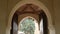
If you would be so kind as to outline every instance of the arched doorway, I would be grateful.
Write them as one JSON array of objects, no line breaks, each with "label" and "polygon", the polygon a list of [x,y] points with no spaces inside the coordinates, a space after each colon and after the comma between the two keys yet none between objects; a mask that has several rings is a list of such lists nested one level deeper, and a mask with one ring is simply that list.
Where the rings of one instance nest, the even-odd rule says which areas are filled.
[{"label": "arched doorway", "polygon": [[20,21],[18,29],[18,31],[19,29],[18,34],[24,33],[25,34],[39,34],[38,25],[38,23],[36,19],[32,17],[28,16],[24,18]]},{"label": "arched doorway", "polygon": [[[18,17],[19,15],[22,15],[22,17],[25,16],[25,14],[29,16],[30,15],[33,16],[33,15],[31,15],[31,14],[34,14],[35,15],[34,17],[38,15],[38,26],[37,26],[38,28],[35,28],[39,30],[38,32],[40,31],[40,20],[43,19],[43,34],[48,34],[48,22],[47,22],[47,17],[46,14],[43,11],[43,10],[40,9],[39,11],[39,7],[33,4],[26,4],[19,8],[15,13],[13,17],[13,20],[12,20],[12,27],[11,27],[11,30],[12,30],[11,34],[17,34],[18,31],[18,25],[19,23],[18,23],[18,20],[19,18]],[[26,34],[26,30],[24,31],[25,33]],[[31,33],[27,33],[27,34],[31,34]],[[22,15],[23,13],[24,15]],[[14,25],[16,25],[15,27]],[[37,34],[37,32],[35,34]],[[13,24],[16,23],[16,24]],[[28,14],[30,14],[28,15]],[[36,15],[35,15],[36,14]],[[21,18],[21,17],[20,17]],[[23,21],[24,22],[24,21]],[[27,24],[27,23],[26,23]],[[17,26],[17,27],[16,27]],[[16,29],[15,29],[16,28]],[[21,29],[21,28],[20,28]],[[25,29],[25,28],[24,28]],[[30,31],[30,30],[29,30]],[[34,33],[33,34],[34,34]]]},{"label": "arched doorway", "polygon": [[[33,1],[32,0],[28,0],[24,2],[24,1],[21,1],[13,9],[11,12],[9,16],[9,20],[8,20],[8,27],[7,28],[8,33],[6,32],[7,34],[10,34],[10,29],[11,29],[11,21],[12,21],[12,17],[18,8],[25,4],[27,4],[27,3],[30,4],[30,3],[34,4],[40,7],[40,8],[44,10],[43,12],[45,13],[48,19],[48,24],[49,24],[48,27],[50,32],[50,34],[52,34],[52,32],[53,32],[53,34],[55,34],[55,31],[52,24],[52,19],[51,19],[51,16],[48,10],[42,3],[36,0]],[[50,28],[50,27],[52,27]],[[51,32],[51,31],[53,31]],[[32,1],[32,2],[31,2]]]}]

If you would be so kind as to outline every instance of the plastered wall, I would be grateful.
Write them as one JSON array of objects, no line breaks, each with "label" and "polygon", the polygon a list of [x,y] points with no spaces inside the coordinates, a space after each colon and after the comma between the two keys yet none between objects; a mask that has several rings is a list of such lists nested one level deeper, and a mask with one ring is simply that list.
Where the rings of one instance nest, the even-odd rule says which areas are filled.
[{"label": "plastered wall", "polygon": [[[10,13],[10,12],[15,5],[20,1],[22,0],[0,0],[0,34],[5,34],[6,27],[7,25],[8,17]],[[51,14],[53,22],[53,24],[56,30],[56,34],[60,34],[60,26],[59,28],[60,24],[60,0],[38,0],[40,1],[48,8]]]},{"label": "plastered wall", "polygon": [[5,34],[6,27],[7,19],[7,0],[0,0],[0,34]]},{"label": "plastered wall", "polygon": [[56,0],[54,1],[54,5],[55,17],[54,15],[55,24],[56,34],[60,34],[60,0]]}]

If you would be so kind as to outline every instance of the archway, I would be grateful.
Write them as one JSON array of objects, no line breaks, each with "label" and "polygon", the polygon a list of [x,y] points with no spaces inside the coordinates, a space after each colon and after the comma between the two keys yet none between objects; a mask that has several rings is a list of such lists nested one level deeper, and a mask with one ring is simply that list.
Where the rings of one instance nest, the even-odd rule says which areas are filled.
[{"label": "archway", "polygon": [[[52,19],[49,11],[48,10],[40,1],[36,0],[26,0],[28,1],[23,0],[21,1],[17,4],[16,5],[12,10],[9,16],[7,29],[6,32],[7,33],[5,34],[10,34],[11,24],[12,18],[16,10],[23,5],[28,3],[29,5],[30,3],[34,4],[38,6],[43,10],[44,10],[44,11],[47,16],[48,20],[48,26],[50,33],[50,34],[54,33],[52,34],[55,34],[55,32],[54,28],[52,24]],[[8,33],[7,32],[8,30]],[[51,31],[52,31],[52,32],[51,33]]]},{"label": "archway", "polygon": [[[18,26],[18,34],[25,33],[26,34],[26,32],[30,34],[39,34],[39,28],[38,28],[38,23],[36,19],[30,16],[25,17],[21,20]],[[22,27],[24,27],[23,29]],[[21,26],[23,26],[21,27]],[[31,26],[29,27],[29,26]],[[24,23],[24,24],[23,24]],[[25,26],[25,27],[24,26]],[[27,27],[28,27],[28,28]],[[26,28],[27,28],[27,29]]]}]

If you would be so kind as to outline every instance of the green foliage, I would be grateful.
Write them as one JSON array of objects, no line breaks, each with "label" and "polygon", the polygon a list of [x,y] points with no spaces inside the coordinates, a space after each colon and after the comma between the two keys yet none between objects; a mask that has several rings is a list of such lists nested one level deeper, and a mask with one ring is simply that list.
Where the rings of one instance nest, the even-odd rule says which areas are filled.
[{"label": "green foliage", "polygon": [[28,18],[24,20],[22,21],[24,22],[20,23],[20,31],[24,31],[25,34],[34,34],[35,26],[34,21],[31,19]]}]

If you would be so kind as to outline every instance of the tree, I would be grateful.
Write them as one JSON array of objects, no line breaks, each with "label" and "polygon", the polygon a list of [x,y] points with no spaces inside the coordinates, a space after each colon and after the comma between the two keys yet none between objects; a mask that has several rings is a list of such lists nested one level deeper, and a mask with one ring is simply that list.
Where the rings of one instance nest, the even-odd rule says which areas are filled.
[{"label": "tree", "polygon": [[24,20],[22,21],[24,22],[20,23],[20,31],[24,31],[25,34],[34,34],[35,26],[33,19],[30,19],[28,18]]}]

